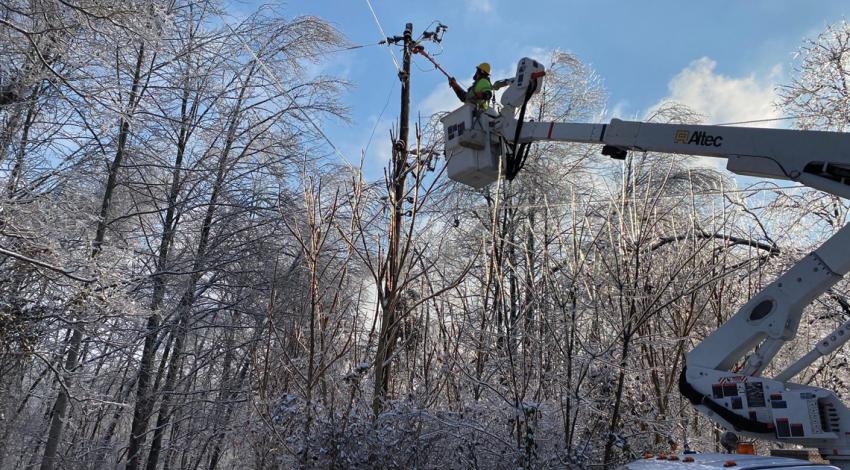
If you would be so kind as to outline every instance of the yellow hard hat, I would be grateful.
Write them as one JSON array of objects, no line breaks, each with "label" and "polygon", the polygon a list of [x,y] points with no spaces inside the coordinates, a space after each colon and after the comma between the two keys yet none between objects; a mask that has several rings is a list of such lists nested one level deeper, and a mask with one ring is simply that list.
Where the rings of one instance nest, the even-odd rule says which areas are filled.
[{"label": "yellow hard hat", "polygon": [[489,75],[491,71],[491,67],[489,63],[483,62],[476,67],[480,70],[486,74]]}]

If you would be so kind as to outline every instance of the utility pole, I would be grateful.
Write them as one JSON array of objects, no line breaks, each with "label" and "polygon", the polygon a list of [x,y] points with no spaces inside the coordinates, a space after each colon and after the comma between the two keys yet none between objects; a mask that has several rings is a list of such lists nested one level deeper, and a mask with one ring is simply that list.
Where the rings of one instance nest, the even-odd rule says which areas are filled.
[{"label": "utility pole", "polygon": [[[405,252],[402,248],[402,234],[403,218],[409,213],[405,209],[406,180],[409,168],[408,156],[409,136],[411,54],[418,41],[413,39],[413,23],[406,23],[403,35],[386,38],[386,44],[400,44],[403,49],[402,67],[398,75],[401,84],[399,132],[393,143],[392,161],[387,176],[388,203],[391,209],[389,221],[386,258],[382,265],[378,285],[378,301],[381,311],[381,324],[375,360],[375,378],[372,409],[376,418],[383,409],[384,402],[388,393],[391,375],[390,365],[399,329],[399,322],[405,312],[400,308],[403,282],[401,275],[405,262]],[[447,27],[440,23],[434,32],[425,31],[422,35],[422,40],[440,42]]]},{"label": "utility pole", "polygon": [[407,149],[409,129],[409,100],[410,72],[412,40],[412,23],[407,23],[402,37],[403,45],[403,57],[402,70],[399,76],[401,83],[401,98],[399,131],[399,137],[398,144],[404,147],[401,155],[401,159],[406,165],[407,155]]},{"label": "utility pole", "polygon": [[403,263],[400,254],[402,219],[404,215],[404,197],[406,182],[407,152],[408,147],[409,129],[410,66],[411,62],[412,23],[407,23],[402,37],[387,38],[387,43],[401,43],[403,47],[402,70],[398,73],[401,84],[399,131],[398,137],[393,143],[392,159],[387,186],[391,208],[390,214],[387,253],[384,270],[383,286],[379,286],[378,299],[381,309],[381,327],[378,341],[375,364],[375,379],[372,408],[376,417],[381,413],[389,387],[390,365],[397,329],[397,313],[400,295],[399,276]]}]

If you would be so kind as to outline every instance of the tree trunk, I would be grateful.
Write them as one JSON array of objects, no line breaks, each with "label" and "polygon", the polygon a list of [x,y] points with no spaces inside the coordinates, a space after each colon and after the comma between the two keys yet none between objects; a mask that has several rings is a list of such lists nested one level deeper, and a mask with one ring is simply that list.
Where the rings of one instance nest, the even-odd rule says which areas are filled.
[{"label": "tree trunk", "polygon": [[[138,51],[131,91],[129,96],[126,117],[122,117],[119,124],[119,135],[115,157],[110,167],[106,185],[103,196],[96,233],[92,245],[91,260],[95,259],[101,250],[109,220],[109,214],[113,194],[117,181],[117,176],[124,158],[126,145],[130,131],[130,121],[141,96],[140,89],[142,67],[144,62],[145,50],[143,42]],[[41,470],[52,470],[55,466],[55,459],[64,426],[69,398],[68,394],[72,381],[72,374],[77,365],[77,360],[81,351],[84,324],[78,319],[74,325],[63,377],[64,386],[60,390],[53,407],[54,412],[51,421],[44,454],[41,465]],[[79,295],[77,301],[72,304],[72,310],[75,306],[80,311],[71,313],[81,318],[84,314],[85,306],[88,295],[86,288]]]},{"label": "tree trunk", "polygon": [[204,268],[213,221],[219,197],[224,185],[228,158],[235,140],[242,105],[247,88],[256,66],[255,64],[249,71],[240,91],[236,104],[227,127],[227,135],[225,145],[219,157],[217,171],[208,206],[202,226],[191,274],[185,290],[177,309],[178,323],[174,332],[174,340],[171,357],[162,391],[162,399],[150,451],[146,465],[146,470],[156,470],[162,445],[162,439],[171,417],[170,403],[173,395],[179,366],[188,329],[189,319],[196,298],[195,294],[198,282],[204,273]]},{"label": "tree trunk", "polygon": [[37,102],[40,92],[40,86],[36,86],[28,98],[29,104],[21,133],[20,143],[10,175],[7,185],[7,195],[10,199],[14,197],[14,194],[17,189],[23,168],[27,145],[29,144],[29,136],[37,111]]},{"label": "tree trunk", "polygon": [[[146,438],[148,422],[154,403],[150,385],[153,373],[160,322],[159,310],[165,294],[165,277],[155,275],[151,303],[152,314],[148,318],[137,384],[136,403],[134,409],[127,455],[128,457],[127,470],[137,470],[141,462],[143,448]],[[166,213],[155,270],[160,272],[165,270],[168,262],[168,256],[176,231],[175,215],[180,188],[182,164],[188,139],[191,133],[188,120],[194,112],[187,112],[190,90],[189,81],[185,80],[181,106],[181,126],[178,139],[174,170],[172,174],[170,191],[168,196]]]},{"label": "tree trunk", "polygon": [[615,443],[615,433],[618,429],[620,416],[620,409],[622,402],[623,389],[631,336],[631,333],[628,332],[623,335],[623,343],[621,353],[621,359],[615,395],[615,400],[608,432],[604,453],[603,463],[607,465],[611,463],[614,443]]}]

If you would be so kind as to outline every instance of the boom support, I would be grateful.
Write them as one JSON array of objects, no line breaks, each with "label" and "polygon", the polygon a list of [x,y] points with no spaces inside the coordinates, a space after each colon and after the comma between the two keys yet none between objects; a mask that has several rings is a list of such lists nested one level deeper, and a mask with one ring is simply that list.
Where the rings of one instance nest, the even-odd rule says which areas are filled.
[{"label": "boom support", "polygon": [[[626,151],[654,152],[722,158],[727,159],[727,170],[737,174],[777,179],[792,180],[841,197],[850,198],[850,135],[844,133],[715,126],[646,123],[614,119],[609,124],[545,123],[528,122],[522,124],[519,142],[556,141],[604,144],[603,154],[623,158]],[[518,123],[509,116],[503,116],[502,120],[509,136]]]},{"label": "boom support", "polygon": [[[698,410],[725,427],[753,437],[816,447],[842,468],[850,468],[850,411],[831,390],[791,383],[790,379],[818,358],[842,346],[850,337],[850,321],[820,341],[810,352],[772,379],[759,376],[787,341],[795,337],[805,307],[839,281],[850,269],[850,224],[754,296],[735,315],[687,354],[687,365],[680,378],[680,390]],[[794,181],[845,198],[850,198],[850,134],[830,132],[633,122],[615,119],[607,124],[540,122],[523,122],[524,108],[542,83],[543,66],[527,57],[519,62],[515,78],[502,97],[502,113],[479,113],[466,104],[444,118],[449,178],[479,188],[498,180],[506,159],[515,158],[520,146],[543,141],[571,142],[603,145],[602,153],[622,160],[628,151],[653,152],[726,158],[728,170],[736,174]],[[740,370],[733,370],[743,360]]]}]

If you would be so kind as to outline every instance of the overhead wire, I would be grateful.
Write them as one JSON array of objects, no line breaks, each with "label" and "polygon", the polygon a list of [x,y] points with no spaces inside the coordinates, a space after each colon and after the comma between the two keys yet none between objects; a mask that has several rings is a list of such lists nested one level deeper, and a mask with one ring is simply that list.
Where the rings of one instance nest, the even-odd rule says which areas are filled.
[{"label": "overhead wire", "polygon": [[[370,0],[365,0],[366,3],[378,28],[382,41],[385,41],[388,37],[384,31],[378,18],[375,12]],[[402,73],[401,68],[391,48],[390,50],[389,45],[387,49],[396,68],[398,73]]]},{"label": "overhead wire", "polygon": [[301,59],[307,59],[315,57],[353,50],[359,49],[367,47],[381,45],[381,42],[371,43],[361,44],[343,48],[320,52],[313,54],[291,57],[288,58],[294,60]]},{"label": "overhead wire", "polygon": [[381,121],[382,117],[388,106],[393,92],[394,92],[395,88],[396,81],[393,81],[393,86],[389,90],[385,103],[375,123],[371,132],[368,140],[363,152],[365,154],[367,153],[376,130]]},{"label": "overhead wire", "polygon": [[[442,22],[439,20],[433,20],[428,26],[423,29],[420,35],[414,42],[418,44],[424,39],[426,34],[430,31],[428,31],[435,23],[442,26]],[[431,53],[432,56],[436,56],[441,54],[444,50],[444,49],[440,41],[432,41],[433,45],[439,48],[439,52],[435,53]]]},{"label": "overhead wire", "polygon": [[803,115],[799,116],[787,116],[772,118],[757,119],[753,120],[742,121],[732,122],[713,124],[711,125],[718,126],[726,126],[742,124],[760,123],[765,122],[779,121],[812,117],[816,117],[819,115]]},{"label": "overhead wire", "polygon": [[[674,195],[661,195],[654,199],[671,199],[695,196],[716,196],[740,193],[749,193],[753,194],[770,191],[777,192],[782,192],[797,189],[805,189],[809,187],[802,185],[792,185],[788,186],[763,187],[759,188],[748,188],[732,190],[700,192]],[[538,209],[566,207],[575,205],[575,202],[555,202],[557,203],[502,205],[501,208],[507,210],[515,209],[519,210],[524,209]],[[604,199],[589,197],[579,197],[582,203],[589,204],[602,204],[614,201],[613,199]],[[475,207],[458,207],[448,213],[470,211],[484,209],[489,209],[489,206],[477,206]],[[617,198],[616,201],[621,202],[623,201],[630,202],[638,200],[643,198],[637,197],[624,198]],[[431,212],[444,212],[444,208],[436,208]]]},{"label": "overhead wire", "polygon": [[433,21],[427,25],[422,31],[422,32],[415,42],[417,43],[421,41],[424,37],[429,28],[435,24],[441,22],[438,20],[431,20]]},{"label": "overhead wire", "polygon": [[[790,185],[788,186],[781,186],[737,189],[735,190],[711,191],[699,192],[680,194],[661,195],[657,197],[653,197],[653,199],[674,199],[693,196],[719,196],[735,194],[750,193],[750,195],[763,192],[777,191],[782,192],[792,190],[810,188],[804,185]],[[530,208],[563,207],[571,205],[574,203],[551,203],[549,204],[532,204],[511,206],[507,208],[518,209]],[[610,202],[610,200],[593,198],[586,198],[583,202],[597,204]],[[632,197],[623,199],[618,197],[617,201],[633,201],[643,199],[643,197]]]},{"label": "overhead wire", "polygon": [[431,67],[427,68],[423,67],[416,62],[418,61],[412,60],[411,63],[420,71],[424,73],[430,73],[438,70],[437,69],[436,67],[432,65]]}]

